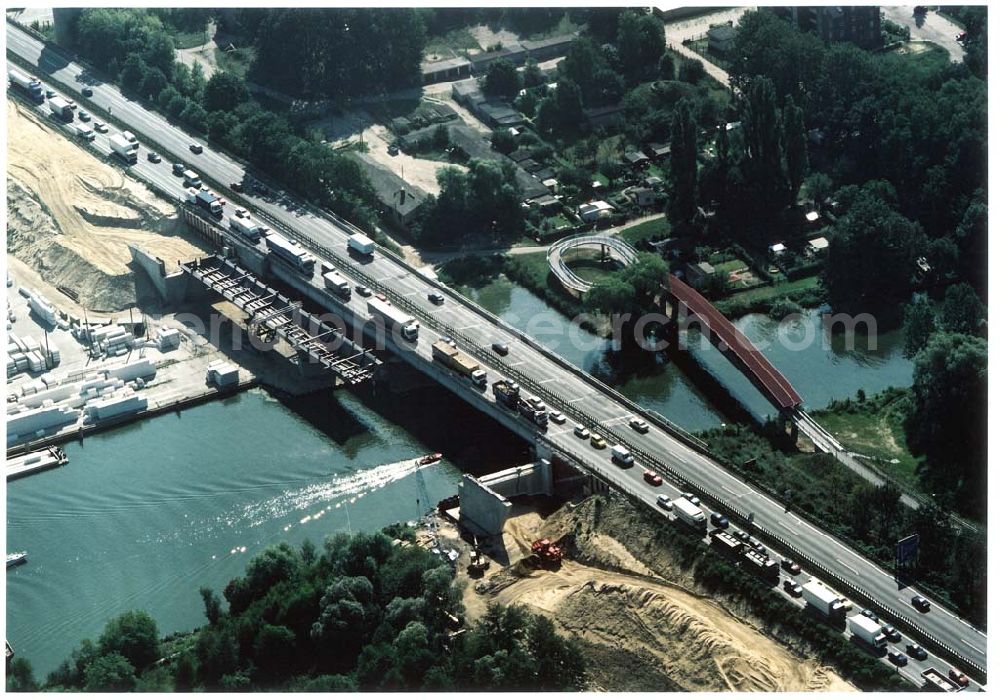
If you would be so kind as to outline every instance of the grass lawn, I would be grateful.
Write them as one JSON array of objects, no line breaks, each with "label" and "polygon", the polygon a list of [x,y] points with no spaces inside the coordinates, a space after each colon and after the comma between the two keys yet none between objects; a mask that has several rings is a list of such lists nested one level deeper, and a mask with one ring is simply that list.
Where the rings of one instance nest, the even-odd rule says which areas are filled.
[{"label": "grass lawn", "polygon": [[659,218],[647,221],[621,229],[618,236],[630,244],[635,245],[646,240],[657,241],[666,238],[670,232],[670,226],[665,216]]},{"label": "grass lawn", "polygon": [[717,273],[718,272],[727,274],[747,267],[746,263],[739,259],[730,259],[713,265]]},{"label": "grass lawn", "polygon": [[851,451],[875,458],[874,463],[882,470],[909,485],[919,489],[920,485],[916,470],[920,460],[911,454],[906,445],[905,432],[903,428],[904,412],[908,397],[907,390],[890,389],[861,403],[852,400],[848,405],[810,413],[818,422],[837,437],[840,442]]},{"label": "grass lawn", "polygon": [[770,286],[762,286],[750,290],[734,293],[725,299],[714,303],[720,312],[731,319],[748,313],[759,312],[768,312],[775,301],[786,297],[793,302],[809,307],[818,305],[823,297],[818,275],[791,281],[782,281]]},{"label": "grass lawn", "polygon": [[907,62],[915,64],[922,70],[929,71],[939,68],[943,64],[947,64],[950,60],[947,50],[935,44],[927,42],[914,42],[910,41],[893,51],[888,51],[882,55],[903,57]]},{"label": "grass lawn", "polygon": [[254,52],[252,47],[244,47],[235,49],[227,52],[220,49],[215,49],[215,54],[216,62],[220,69],[245,77],[254,57]]},{"label": "grass lawn", "polygon": [[171,34],[176,49],[188,49],[203,45],[208,41],[208,36],[207,31],[203,30],[191,31],[187,32],[181,31],[177,31]]},{"label": "grass lawn", "polygon": [[607,262],[603,263],[593,258],[589,259],[578,259],[567,262],[568,267],[583,279],[589,282],[596,283],[605,279],[612,273],[620,269],[619,265],[613,262]]},{"label": "grass lawn", "polygon": [[452,57],[454,53],[461,53],[466,50],[474,49],[478,51],[481,47],[468,28],[459,28],[439,36],[429,36],[425,45],[424,53],[425,59],[429,61],[440,60]]}]

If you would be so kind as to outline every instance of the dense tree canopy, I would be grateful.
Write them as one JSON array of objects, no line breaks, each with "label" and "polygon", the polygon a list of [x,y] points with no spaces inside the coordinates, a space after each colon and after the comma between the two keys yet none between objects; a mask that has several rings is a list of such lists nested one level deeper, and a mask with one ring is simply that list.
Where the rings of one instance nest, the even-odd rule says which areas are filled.
[{"label": "dense tree canopy", "polygon": [[360,94],[371,94],[420,84],[420,66],[425,38],[423,23],[415,10],[399,8],[357,9],[335,8],[267,9],[257,28],[255,44],[256,56],[250,72],[252,78],[283,92],[294,95],[344,98]]},{"label": "dense tree canopy", "polygon": [[630,10],[623,13],[619,18],[617,32],[617,50],[622,72],[628,85],[634,85],[642,81],[654,79],[658,71],[658,63],[665,51],[665,37],[662,21],[649,14],[640,14]]},{"label": "dense tree canopy", "polygon": [[521,80],[517,69],[513,63],[505,59],[501,59],[494,62],[489,66],[483,85],[484,92],[489,95],[499,96],[509,100],[517,94],[521,86]]},{"label": "dense tree canopy", "polygon": [[[274,690],[297,691],[418,690],[579,690],[584,679],[582,657],[576,645],[557,636],[551,623],[520,608],[491,607],[464,635],[452,636],[464,617],[460,591],[453,585],[453,571],[427,550],[413,545],[413,532],[398,525],[391,531],[411,546],[396,546],[385,533],[331,536],[320,553],[308,541],[297,550],[285,545],[270,547],[252,559],[244,574],[226,586],[227,596],[240,591],[239,610],[232,607],[181,642],[163,664],[136,666],[115,648],[124,646],[115,640],[134,637],[143,614],[130,613],[109,623],[97,647],[86,639],[67,662],[49,677],[45,689],[103,691],[158,690]],[[29,665],[19,663],[8,678],[8,688],[34,689]]]},{"label": "dense tree canopy", "polygon": [[838,197],[847,204],[847,210],[838,220],[832,232],[824,281],[830,300],[836,310],[874,313],[889,304],[897,303],[909,293],[916,269],[916,261],[925,244],[924,235],[919,225],[909,220],[896,211],[891,190],[887,183],[871,182],[859,188],[853,187],[843,189]]},{"label": "dense tree canopy", "polygon": [[934,491],[946,494],[956,494],[957,508],[985,518],[986,452],[986,397],[987,347],[984,339],[966,335],[950,333],[937,333],[931,337],[926,347],[917,354],[914,363],[913,406],[906,423],[907,438],[912,451],[926,456],[925,480]]}]

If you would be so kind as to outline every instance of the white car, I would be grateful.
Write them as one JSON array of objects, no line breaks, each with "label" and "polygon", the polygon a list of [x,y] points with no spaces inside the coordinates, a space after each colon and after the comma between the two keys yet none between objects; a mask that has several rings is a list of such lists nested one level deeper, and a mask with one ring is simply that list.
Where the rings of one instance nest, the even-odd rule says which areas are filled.
[{"label": "white car", "polygon": [[683,493],[681,496],[691,502],[693,505],[698,506],[700,505],[700,499],[692,493]]},{"label": "white car", "polygon": [[590,435],[590,431],[582,424],[577,424],[574,428],[574,434],[578,437],[582,439],[587,439]]},{"label": "white car", "polygon": [[237,208],[234,213],[236,217],[241,218],[246,217],[247,213],[246,209],[242,208]]},{"label": "white car", "polygon": [[657,496],[657,504],[662,508],[668,511],[673,511],[673,504],[670,498],[665,494],[661,494]]},{"label": "white car", "polygon": [[549,414],[549,419],[553,422],[557,424],[563,424],[567,421],[565,415],[561,412],[556,410],[552,410]]},{"label": "white car", "polygon": [[637,417],[632,417],[629,422],[630,427],[640,433],[647,433],[649,430],[649,426],[647,422]]}]

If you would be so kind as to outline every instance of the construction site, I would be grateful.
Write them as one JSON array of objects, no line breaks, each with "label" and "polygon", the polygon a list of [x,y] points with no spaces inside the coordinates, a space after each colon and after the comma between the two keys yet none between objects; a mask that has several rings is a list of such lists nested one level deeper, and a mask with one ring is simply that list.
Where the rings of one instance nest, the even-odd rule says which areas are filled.
[{"label": "construction site", "polygon": [[[254,347],[245,332],[247,314],[228,301],[192,301],[167,307],[141,267],[159,264],[166,273],[177,271],[177,261],[194,259],[207,253],[207,247],[182,220],[175,205],[63,136],[25,106],[8,99],[8,226],[7,325],[8,334],[7,449],[14,455],[58,441],[250,387],[261,383],[292,395],[312,391],[329,384],[323,377],[304,377]],[[295,351],[280,339],[273,347],[279,357],[292,357]]]},{"label": "construction site", "polygon": [[712,595],[697,584],[691,573],[664,548],[653,546],[654,522],[648,519],[637,527],[635,509],[622,499],[594,496],[561,504],[545,499],[518,499],[498,536],[481,538],[459,527],[452,517],[439,512],[423,522],[418,539],[425,547],[445,553],[453,560],[469,624],[484,614],[489,604],[521,605],[552,620],[559,632],[580,642],[588,665],[587,691],[801,692],[806,691],[846,692],[858,690],[818,660],[797,639],[776,637],[754,618],[741,598]]}]

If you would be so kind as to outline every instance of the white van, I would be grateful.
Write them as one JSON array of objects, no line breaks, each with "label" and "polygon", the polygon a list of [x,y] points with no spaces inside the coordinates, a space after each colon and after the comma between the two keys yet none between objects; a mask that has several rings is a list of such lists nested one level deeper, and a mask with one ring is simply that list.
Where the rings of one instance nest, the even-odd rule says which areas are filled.
[{"label": "white van", "polygon": [[74,127],[77,136],[82,139],[89,141],[93,141],[95,137],[94,131],[90,128],[82,124],[79,124]]},{"label": "white van", "polygon": [[202,183],[199,175],[195,172],[191,170],[185,170],[183,173],[185,187],[192,187],[196,188],[201,187]]},{"label": "white van", "polygon": [[628,449],[627,449],[620,445],[614,445],[611,450],[611,455],[612,461],[624,467],[629,467],[633,465],[634,460]]}]

